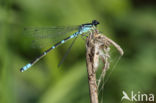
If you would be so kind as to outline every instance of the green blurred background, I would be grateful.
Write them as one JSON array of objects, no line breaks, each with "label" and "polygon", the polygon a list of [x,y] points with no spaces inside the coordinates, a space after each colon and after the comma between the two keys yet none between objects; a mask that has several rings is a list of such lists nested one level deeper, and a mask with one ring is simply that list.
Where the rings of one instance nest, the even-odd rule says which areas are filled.
[{"label": "green blurred background", "polygon": [[[109,37],[121,45],[125,53],[111,74],[109,79],[104,88],[102,98],[104,103],[117,103],[121,102],[122,94],[123,89],[130,95],[132,89],[136,94],[139,90],[142,93],[152,93],[156,95],[156,0],[0,0],[0,103],[89,103],[89,93],[87,76],[85,58],[85,41],[80,39],[76,41],[69,56],[59,70],[57,66],[66,49],[70,45],[65,45],[51,52],[31,69],[23,73],[19,72],[20,68],[37,56],[45,49],[37,49],[31,48],[30,43],[24,40],[22,36],[23,28],[29,26],[58,26],[75,25],[90,22],[94,19],[100,21],[99,29]],[[125,100],[124,103],[132,103]]]}]

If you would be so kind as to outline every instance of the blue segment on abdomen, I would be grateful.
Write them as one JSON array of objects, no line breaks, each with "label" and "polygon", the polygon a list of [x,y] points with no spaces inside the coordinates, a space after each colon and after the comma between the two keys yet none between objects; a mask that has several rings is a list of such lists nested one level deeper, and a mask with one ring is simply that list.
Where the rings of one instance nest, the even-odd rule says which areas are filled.
[{"label": "blue segment on abdomen", "polygon": [[25,71],[32,66],[30,63],[28,64],[21,69],[21,72]]},{"label": "blue segment on abdomen", "polygon": [[75,35],[71,35],[70,38],[73,38],[74,36]]},{"label": "blue segment on abdomen", "polygon": [[64,43],[66,41],[62,40],[61,43]]},{"label": "blue segment on abdomen", "polygon": [[54,47],[56,46],[52,46],[52,49],[56,48]]}]

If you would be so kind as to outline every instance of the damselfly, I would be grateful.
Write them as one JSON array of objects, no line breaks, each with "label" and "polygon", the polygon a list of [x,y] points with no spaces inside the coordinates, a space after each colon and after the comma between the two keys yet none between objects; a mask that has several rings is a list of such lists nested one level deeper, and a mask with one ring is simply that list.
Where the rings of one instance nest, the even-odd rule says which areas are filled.
[{"label": "damselfly", "polygon": [[[80,35],[84,36],[85,35],[90,33],[91,32],[96,30],[96,26],[100,23],[96,20],[94,20],[90,23],[83,24],[78,27],[77,32],[76,32],[73,34],[67,37],[62,40],[61,40],[52,46],[44,52],[38,57],[31,62],[25,65],[25,66],[20,69],[21,72],[23,72],[30,68],[31,67],[42,58],[46,55],[48,55],[46,54],[60,45],[63,44],[69,40],[73,38],[76,38]],[[38,32],[38,30],[36,29],[32,29],[30,30],[34,32],[32,33]],[[53,36],[52,33],[51,36]],[[51,29],[50,27],[49,30]]]}]

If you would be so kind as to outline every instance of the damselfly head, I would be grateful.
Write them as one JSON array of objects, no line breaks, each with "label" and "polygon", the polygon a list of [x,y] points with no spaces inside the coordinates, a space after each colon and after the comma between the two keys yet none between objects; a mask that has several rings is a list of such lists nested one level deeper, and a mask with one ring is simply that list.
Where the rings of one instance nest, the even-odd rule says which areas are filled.
[{"label": "damselfly head", "polygon": [[100,24],[97,20],[93,20],[92,23],[95,27],[97,25]]}]

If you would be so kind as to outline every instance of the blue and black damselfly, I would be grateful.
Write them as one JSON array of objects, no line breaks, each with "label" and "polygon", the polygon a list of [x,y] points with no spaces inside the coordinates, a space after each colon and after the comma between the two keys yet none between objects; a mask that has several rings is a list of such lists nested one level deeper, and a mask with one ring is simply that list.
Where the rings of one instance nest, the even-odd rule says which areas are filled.
[{"label": "blue and black damselfly", "polygon": [[[91,32],[96,30],[96,26],[100,23],[96,20],[93,20],[92,23],[89,23],[83,24],[79,26],[78,26],[77,30],[78,31],[73,34],[65,38],[66,39],[61,40],[48,49],[44,52],[38,57],[31,62],[27,64],[19,70],[22,72],[23,72],[30,68],[31,67],[42,58],[46,55],[48,55],[46,54],[60,45],[65,43],[67,41],[73,38],[76,38],[80,35],[84,36],[85,35],[90,33]],[[34,32],[32,33],[38,32],[38,30],[36,29],[32,29],[30,30]],[[49,30],[51,29],[50,27]],[[52,34],[51,35],[52,37]]]}]

